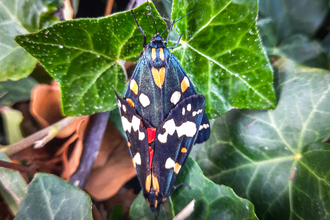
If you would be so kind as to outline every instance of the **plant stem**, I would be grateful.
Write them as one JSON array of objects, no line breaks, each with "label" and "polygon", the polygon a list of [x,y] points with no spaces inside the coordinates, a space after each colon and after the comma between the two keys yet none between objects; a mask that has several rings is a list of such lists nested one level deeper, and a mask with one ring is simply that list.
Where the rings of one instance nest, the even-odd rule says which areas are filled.
[{"label": "plant stem", "polygon": [[82,189],[84,189],[88,177],[92,169],[95,160],[98,154],[101,143],[102,143],[103,135],[105,131],[109,116],[110,112],[102,112],[90,116],[89,122],[85,131],[84,136],[83,145],[83,149],[79,165],[76,172],[70,177],[70,182]]},{"label": "plant stem", "polygon": [[18,152],[32,145],[38,144],[36,145],[39,146],[43,145],[42,146],[49,141],[59,132],[80,118],[78,117],[66,117],[59,121],[23,139],[18,142],[11,145],[6,146],[2,146],[1,151],[2,151],[9,156]]},{"label": "plant stem", "polygon": [[190,216],[193,211],[194,211],[194,206],[196,201],[195,199],[191,201],[184,209],[173,218],[173,220],[183,220]]}]

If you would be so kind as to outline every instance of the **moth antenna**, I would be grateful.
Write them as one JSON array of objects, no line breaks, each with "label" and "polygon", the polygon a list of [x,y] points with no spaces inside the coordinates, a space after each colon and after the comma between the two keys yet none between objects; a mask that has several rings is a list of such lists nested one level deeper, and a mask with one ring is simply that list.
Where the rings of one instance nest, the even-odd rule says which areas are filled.
[{"label": "moth antenna", "polygon": [[169,49],[174,49],[179,43],[183,35],[183,32],[179,37],[179,38],[177,42],[174,46],[170,47],[167,48]]},{"label": "moth antenna", "polygon": [[176,20],[173,20],[173,23],[166,28],[162,33],[161,36],[165,33],[165,31],[169,29],[171,27],[176,23],[188,15],[195,11],[199,9],[200,8],[197,8],[193,10],[187,13],[187,14]]},{"label": "moth antenna", "polygon": [[168,195],[171,195],[175,190],[181,186],[185,186],[189,188],[190,191],[191,189],[191,187],[186,183],[182,183],[178,184],[178,185],[173,187],[171,191]]},{"label": "moth antenna", "polygon": [[151,14],[154,24],[156,32],[156,35],[158,33],[157,30],[156,23],[154,19],[154,18],[151,7],[150,6],[150,5],[148,0],[147,1]]},{"label": "moth antenna", "polygon": [[[167,45],[169,39],[170,33],[172,29],[173,26],[171,25],[169,29],[169,34],[167,36],[166,40],[165,45]],[[173,22],[175,21],[174,19]],[[181,37],[180,36],[180,38],[181,38]]]},{"label": "moth antenna", "polygon": [[131,12],[138,27],[138,28],[142,34],[143,36],[143,48],[147,47],[146,46],[146,35],[145,35],[143,30],[142,29],[139,25],[134,13],[132,9]]}]

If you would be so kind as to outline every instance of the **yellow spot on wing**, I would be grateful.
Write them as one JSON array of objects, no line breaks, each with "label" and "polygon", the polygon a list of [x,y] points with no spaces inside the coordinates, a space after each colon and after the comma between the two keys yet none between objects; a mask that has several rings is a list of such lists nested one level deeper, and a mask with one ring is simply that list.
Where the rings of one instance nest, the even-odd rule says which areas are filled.
[{"label": "yellow spot on wing", "polygon": [[159,192],[159,183],[157,177],[153,176],[152,175],[153,180],[152,185],[153,183],[153,189],[156,189],[157,192]]},{"label": "yellow spot on wing", "polygon": [[189,79],[185,76],[182,81],[181,83],[181,87],[182,93],[186,91],[186,90],[190,85]]},{"label": "yellow spot on wing", "polygon": [[151,174],[149,174],[146,179],[145,188],[147,192],[150,192],[151,184]]},{"label": "yellow spot on wing", "polygon": [[136,96],[138,93],[138,86],[135,80],[133,78],[130,83],[130,90],[133,91]]},{"label": "yellow spot on wing", "polygon": [[155,68],[153,66],[151,70],[153,78],[155,84],[161,89],[165,79],[165,67],[163,67],[158,70]]},{"label": "yellow spot on wing", "polygon": [[154,48],[152,48],[152,52],[151,57],[153,62],[156,58],[156,49]]},{"label": "yellow spot on wing", "polygon": [[126,100],[133,108],[135,106],[133,101],[131,99],[127,98]]},{"label": "yellow spot on wing", "polygon": [[176,163],[174,168],[174,172],[177,174],[178,174],[181,168],[181,165],[177,163]]},{"label": "yellow spot on wing", "polygon": [[181,153],[186,153],[187,151],[187,149],[186,148],[182,148],[181,151]]},{"label": "yellow spot on wing", "polygon": [[164,61],[165,57],[164,59],[164,55],[163,48],[160,48],[159,52],[159,56],[162,61]]},{"label": "yellow spot on wing", "polygon": [[131,143],[129,142],[127,142],[127,146],[130,147],[131,147]]}]

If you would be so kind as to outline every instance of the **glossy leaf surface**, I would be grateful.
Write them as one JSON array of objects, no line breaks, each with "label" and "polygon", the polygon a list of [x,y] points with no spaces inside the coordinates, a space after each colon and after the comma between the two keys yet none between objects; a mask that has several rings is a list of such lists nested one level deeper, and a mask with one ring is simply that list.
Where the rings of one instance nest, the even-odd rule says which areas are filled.
[{"label": "glossy leaf surface", "polygon": [[[124,71],[119,60],[126,60],[135,61],[135,56],[139,55],[142,50],[142,36],[138,28],[130,11],[127,11],[102,18],[88,19],[79,19],[62,22],[34,34],[18,36],[15,40],[31,54],[38,59],[47,70],[57,81],[60,85],[64,115],[88,115],[97,112],[114,109],[116,106],[116,99],[113,90],[115,89],[122,95],[126,87],[126,79]],[[155,32],[152,19],[146,3],[134,9],[135,16],[147,36],[148,43]],[[156,21],[158,30],[163,30],[167,27],[164,22],[159,16],[153,5],[151,5]]]},{"label": "glossy leaf surface", "polygon": [[198,92],[206,95],[206,101],[205,108],[210,118],[219,117],[233,107],[247,109],[264,109],[275,108],[276,104],[276,100],[273,88],[273,76],[271,68],[262,46],[257,29],[256,22],[258,7],[258,2],[253,0],[232,1],[228,0],[216,1],[201,1],[173,0],[172,19],[178,19],[194,9],[198,9],[191,14],[179,21],[175,26],[178,32],[183,34],[181,43],[173,52],[177,57],[185,70],[192,80]]},{"label": "glossy leaf surface", "polygon": [[91,199],[87,194],[72,184],[56,176],[51,174],[37,173],[28,188],[26,196],[24,197],[22,201],[15,219],[18,220],[23,219],[21,220],[31,219],[35,220],[54,219],[54,220],[61,219],[92,220],[91,203]]},{"label": "glossy leaf surface", "polygon": [[32,72],[37,62],[38,61],[29,54],[15,42],[14,37],[20,34],[25,34],[35,32],[52,24],[58,21],[58,19],[51,15],[61,4],[63,0],[52,0],[48,1],[42,0],[0,0],[0,81],[4,81],[8,79],[15,80],[26,77]]},{"label": "glossy leaf surface", "polygon": [[282,58],[273,64],[277,71],[275,78],[275,83],[277,95],[279,102],[276,109],[267,111],[249,110],[233,110],[215,121],[211,129],[212,133],[210,141],[206,143],[206,148],[201,148],[197,156],[197,160],[207,177],[219,184],[230,186],[239,196],[249,199],[255,206],[256,213],[259,218],[264,220],[279,219],[328,219],[328,205],[330,201],[328,194],[330,182],[328,177],[329,159],[328,153],[330,146],[321,142],[330,137],[330,129],[329,125],[330,117],[330,73],[324,70],[309,68],[298,65],[287,59]]}]

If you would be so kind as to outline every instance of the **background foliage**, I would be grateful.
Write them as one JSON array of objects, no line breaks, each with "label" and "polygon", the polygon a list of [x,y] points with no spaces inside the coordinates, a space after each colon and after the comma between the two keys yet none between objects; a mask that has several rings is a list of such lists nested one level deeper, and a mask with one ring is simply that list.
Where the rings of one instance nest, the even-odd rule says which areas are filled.
[{"label": "background foliage", "polygon": [[[164,205],[168,219],[172,218],[182,210],[192,199],[196,199],[195,211],[188,219],[329,219],[329,150],[330,80],[329,76],[330,42],[329,1],[267,0],[213,1],[157,0],[151,6],[159,31],[166,28],[165,21],[177,19],[194,9],[200,8],[175,24],[175,31],[171,34],[170,45],[175,44],[180,33],[184,33],[181,42],[173,51],[199,92],[206,97],[206,112],[212,120],[211,137],[206,143],[196,146],[178,178],[177,183],[188,183],[192,190],[180,186]],[[109,119],[120,130],[119,116],[116,108],[113,88],[123,95],[131,69],[130,64],[142,50],[142,37],[130,12],[124,10],[131,2],[115,1],[113,11],[119,12],[103,18],[86,18],[60,22],[54,15],[62,10],[62,1],[54,0],[0,0],[0,80],[1,144],[13,144],[26,136],[61,119],[60,111],[67,116],[78,116],[113,110]],[[68,180],[78,167],[87,122],[82,117],[80,122],[59,135],[38,151],[30,149],[8,157],[0,152],[0,195],[8,206],[0,217],[13,216],[21,220],[27,216],[37,219],[77,216],[81,219],[92,219],[91,201],[88,195],[73,185],[53,175],[38,172],[54,173]],[[132,203],[138,191],[136,179],[122,187],[134,174],[125,141],[109,122],[100,152],[85,188],[91,197],[103,202],[93,202],[93,219],[124,219],[129,217],[149,219],[154,217],[140,193],[129,210],[122,203]],[[133,10],[149,41],[155,32],[148,5],[142,4]],[[106,6],[105,1],[96,1],[88,7],[86,1],[71,1],[78,17],[84,17],[84,8],[96,17],[101,17]],[[35,86],[42,82],[50,82],[49,73],[59,84]],[[116,196],[126,198],[125,202],[116,200]],[[130,184],[135,186],[135,194],[130,191]],[[9,166],[22,172],[5,168]],[[157,218],[164,218],[161,211]],[[38,61],[40,65],[33,71]],[[11,161],[20,165],[15,167]]]}]

